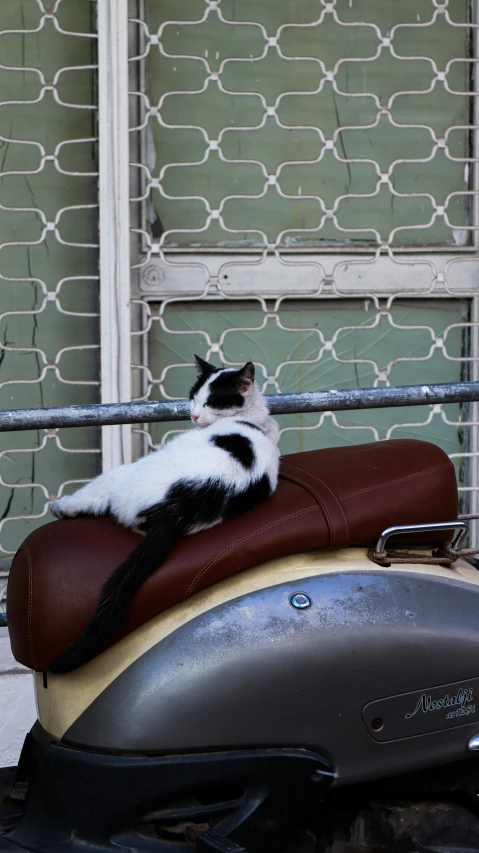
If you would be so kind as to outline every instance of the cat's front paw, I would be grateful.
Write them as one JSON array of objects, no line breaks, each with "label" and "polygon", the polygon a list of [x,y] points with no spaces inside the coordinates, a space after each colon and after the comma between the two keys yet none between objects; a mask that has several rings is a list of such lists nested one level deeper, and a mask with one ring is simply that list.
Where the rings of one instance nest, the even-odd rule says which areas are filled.
[{"label": "cat's front paw", "polygon": [[61,519],[69,517],[73,517],[77,514],[71,505],[68,496],[65,496],[54,501],[50,503],[49,508],[51,512],[56,518]]}]

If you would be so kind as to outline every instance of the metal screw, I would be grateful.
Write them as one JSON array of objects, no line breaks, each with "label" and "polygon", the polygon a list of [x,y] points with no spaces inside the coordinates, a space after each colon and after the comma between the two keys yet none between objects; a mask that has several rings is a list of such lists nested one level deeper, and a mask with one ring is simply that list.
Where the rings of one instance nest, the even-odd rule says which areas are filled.
[{"label": "metal screw", "polygon": [[312,605],[312,600],[308,594],[300,592],[298,592],[291,595],[290,600],[291,605],[296,609],[303,610],[308,608]]},{"label": "metal screw", "polygon": [[159,284],[163,281],[164,277],[163,271],[158,267],[154,265],[149,265],[146,269],[143,276],[143,280],[145,284],[151,286],[155,286]]}]

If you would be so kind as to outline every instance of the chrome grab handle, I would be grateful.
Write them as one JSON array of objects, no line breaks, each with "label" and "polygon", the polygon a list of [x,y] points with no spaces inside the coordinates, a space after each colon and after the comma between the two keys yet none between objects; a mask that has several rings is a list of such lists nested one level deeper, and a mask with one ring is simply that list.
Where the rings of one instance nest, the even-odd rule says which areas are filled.
[{"label": "chrome grab handle", "polygon": [[452,522],[420,524],[401,526],[395,526],[387,528],[382,532],[376,546],[376,553],[383,554],[385,550],[386,543],[389,538],[394,535],[413,533],[430,532],[448,530],[459,530],[451,545],[451,549],[458,549],[462,543],[468,531],[468,525],[463,521],[450,521]]}]

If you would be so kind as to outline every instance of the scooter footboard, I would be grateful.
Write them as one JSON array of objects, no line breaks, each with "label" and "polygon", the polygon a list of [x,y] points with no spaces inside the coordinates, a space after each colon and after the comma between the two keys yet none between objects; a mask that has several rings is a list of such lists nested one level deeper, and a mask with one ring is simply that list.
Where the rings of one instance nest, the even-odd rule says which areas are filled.
[{"label": "scooter footboard", "polygon": [[[172,850],[191,850],[199,835],[208,832],[211,837],[231,841],[231,850],[264,850],[274,843],[275,830],[295,823],[307,810],[313,799],[324,795],[332,780],[332,769],[326,759],[310,751],[297,749],[265,749],[155,756],[99,753],[79,750],[53,741],[37,723],[27,739],[15,782],[10,815],[4,810],[4,835],[0,837],[0,851],[48,851],[54,853],[93,851],[148,849],[148,839],[158,853],[168,853]],[[268,842],[262,836],[261,825],[267,830]]]}]

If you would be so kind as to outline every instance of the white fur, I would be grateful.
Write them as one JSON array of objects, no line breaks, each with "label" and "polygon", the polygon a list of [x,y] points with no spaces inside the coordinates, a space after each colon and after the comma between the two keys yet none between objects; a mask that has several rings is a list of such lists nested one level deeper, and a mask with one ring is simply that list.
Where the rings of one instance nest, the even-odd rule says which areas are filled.
[{"label": "white fur", "polygon": [[[141,522],[142,513],[148,508],[162,501],[172,485],[180,480],[204,482],[210,478],[218,479],[233,492],[244,490],[251,481],[257,481],[266,473],[274,490],[276,488],[279,462],[277,444],[279,433],[277,424],[270,415],[265,401],[253,382],[244,394],[245,405],[235,413],[236,417],[226,416],[206,406],[208,391],[207,386],[216,374],[200,390],[191,404],[192,415],[198,414],[197,428],[178,435],[155,452],[131,464],[118,467],[102,474],[71,496],[62,497],[49,505],[52,513],[61,517],[83,514],[101,515],[109,510],[120,523],[127,527],[136,528]],[[255,454],[255,463],[252,469],[247,470],[227,452],[217,447],[209,440],[212,436],[240,433],[252,441]],[[247,420],[260,426],[266,432],[238,423],[238,419]]]}]

